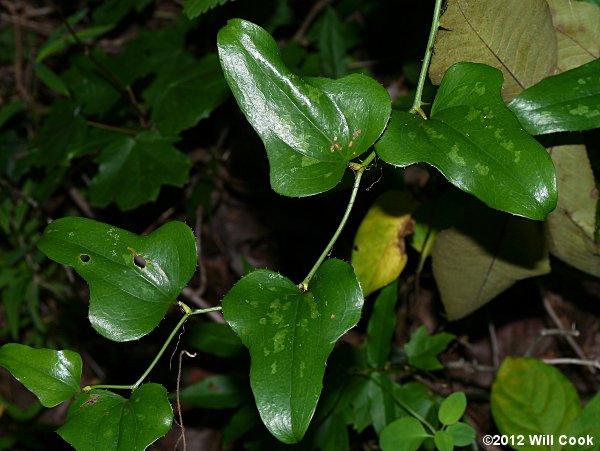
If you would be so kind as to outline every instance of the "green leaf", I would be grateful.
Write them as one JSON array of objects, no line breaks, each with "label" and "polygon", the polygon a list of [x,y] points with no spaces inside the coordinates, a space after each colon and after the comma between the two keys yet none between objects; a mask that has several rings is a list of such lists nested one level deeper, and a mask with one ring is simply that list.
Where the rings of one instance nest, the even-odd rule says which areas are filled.
[{"label": "green leaf", "polygon": [[374,372],[370,375],[368,390],[368,407],[371,419],[371,423],[377,434],[380,434],[388,424],[398,417],[396,410],[397,408],[392,395],[395,385],[387,374],[379,372]]},{"label": "green leaf", "polygon": [[112,144],[106,147],[96,161],[99,163],[99,171],[90,184],[90,197],[93,205],[103,207],[114,201],[121,210],[130,210],[144,203],[156,200],[162,185],[181,186],[187,181],[190,162],[179,150],[172,146],[174,139],[166,137],[155,131],[145,131],[133,137],[124,136],[115,140]]},{"label": "green leaf", "polygon": [[272,271],[258,270],[249,274],[236,283],[223,300],[223,313],[226,320],[250,350],[251,358],[250,382],[262,420],[274,436],[285,443],[294,443],[302,439],[313,415],[320,395],[326,361],[337,339],[358,322],[363,302],[362,291],[351,266],[339,260],[331,259],[321,265],[304,293],[288,279]]},{"label": "green leaf", "polygon": [[228,0],[186,0],[183,12],[189,19],[193,19],[216,7],[217,6],[225,4]]},{"label": "green leaf", "polygon": [[37,77],[47,86],[51,89],[66,96],[70,96],[70,92],[68,88],[60,77],[46,65],[39,63],[34,65],[34,72]]},{"label": "green leaf", "polygon": [[412,335],[409,341],[405,344],[404,349],[409,359],[410,364],[420,369],[427,371],[435,370],[443,368],[441,363],[436,355],[445,350],[449,343],[454,340],[455,335],[447,333],[441,333],[429,336],[425,326],[420,326]]},{"label": "green leaf", "polygon": [[401,405],[409,407],[412,411],[417,413],[423,418],[428,418],[434,407],[434,403],[431,395],[427,390],[424,385],[416,382],[411,382],[401,386],[396,383],[393,387],[393,396]]},{"label": "green leaf", "polygon": [[114,341],[125,341],[137,339],[149,333],[162,319],[169,306],[174,303],[182,288],[188,283],[196,269],[196,242],[192,232],[188,226],[180,222],[167,223],[146,237],[142,237],[118,228],[88,219],[71,217],[56,220],[47,226],[37,247],[54,261],[73,267],[90,285],[90,301],[89,318],[92,325],[100,334]]},{"label": "green leaf", "polygon": [[600,2],[596,0],[596,5],[562,0],[547,0],[549,5],[557,37],[558,49],[557,69],[562,72],[579,66],[589,62],[596,58],[600,57],[600,10]]},{"label": "green leaf", "polygon": [[425,430],[422,424],[415,417],[403,417],[389,424],[381,433],[379,437],[379,444],[382,451],[414,451],[418,450],[424,440],[430,436]]},{"label": "green leaf", "polygon": [[467,210],[463,221],[453,228],[438,233],[432,256],[433,273],[449,320],[457,320],[471,313],[485,304],[518,281],[550,272],[550,263],[543,237],[540,232],[540,224],[520,218],[510,217],[486,208],[481,207]]},{"label": "green leaf", "polygon": [[246,350],[239,338],[229,326],[230,325],[208,322],[203,323],[196,323],[189,326],[184,337],[187,343],[192,347],[200,351],[222,357],[238,357]]},{"label": "green leaf", "polygon": [[367,337],[365,346],[367,359],[368,363],[374,368],[383,368],[387,362],[391,347],[391,343],[396,323],[395,307],[398,297],[397,293],[398,287],[397,282],[391,284],[382,290],[375,301],[374,307],[367,328]]},{"label": "green leaf", "polygon": [[18,99],[20,100],[15,100],[8,103],[4,105],[0,108],[0,127],[4,126],[9,120],[23,110],[23,109],[26,104],[24,100]]},{"label": "green leaf", "polygon": [[306,196],[326,191],[338,185],[349,162],[366,151],[380,135],[385,127],[390,113],[390,99],[386,91],[379,83],[364,75],[351,75],[339,80],[319,79],[305,79],[294,74],[283,64],[277,44],[265,30],[252,23],[233,18],[218,34],[219,55],[226,79],[242,111],[264,142],[269,160],[271,185],[276,192],[288,196]]},{"label": "green leaf", "polygon": [[180,401],[195,406],[212,409],[217,409],[232,408],[240,406],[245,398],[243,391],[239,389],[241,384],[232,377],[228,375],[216,375],[207,378],[201,381],[190,385],[180,391]]},{"label": "green leaf", "polygon": [[222,428],[222,449],[230,449],[232,442],[254,428],[260,426],[260,421],[258,413],[254,404],[252,403],[248,403],[239,408],[231,417],[228,423]]},{"label": "green leaf", "polygon": [[8,370],[13,376],[38,397],[42,405],[46,407],[53,407],[65,401],[80,391],[82,367],[82,361],[79,354],[70,350],[35,349],[28,346],[16,343],[9,343],[0,347],[0,365]]},{"label": "green leaf", "polygon": [[[72,34],[62,27],[59,29],[63,36],[56,37],[52,36],[42,46],[37,53],[35,61],[36,63],[40,63],[46,58],[60,51],[66,47],[76,42],[82,41],[83,42],[93,39],[102,35],[111,30],[115,24],[106,24],[87,28],[73,33],[77,36],[77,40]],[[79,15],[82,11],[84,17],[87,11],[83,10],[69,18],[69,20],[78,16],[76,22],[80,19]]]},{"label": "green leaf", "polygon": [[455,446],[463,447],[471,445],[475,441],[476,437],[476,433],[473,427],[467,424],[460,422],[451,424],[446,428],[446,432],[452,436]]},{"label": "green leaf", "polygon": [[[577,392],[571,383],[559,370],[536,359],[528,358],[509,358],[505,359],[500,368],[492,387],[491,398],[491,406],[494,420],[500,432],[507,435],[527,434],[544,434],[556,436],[567,433],[570,426],[581,411]],[[516,449],[525,450],[551,451],[555,448],[550,446],[532,445],[526,441],[525,446],[515,446]]]},{"label": "green leaf", "polygon": [[557,42],[551,14],[546,0],[505,0],[501,2],[494,0],[449,0],[441,21],[443,28],[439,30],[436,45],[429,72],[434,84],[438,84],[449,67],[458,62],[465,61],[485,63],[502,71],[505,79],[502,95],[506,102],[510,101],[524,89],[535,84],[552,72],[556,63],[557,55]]},{"label": "green leaf", "polygon": [[560,194],[557,209],[550,214],[545,225],[545,234],[550,252],[555,256],[578,269],[600,278],[600,250],[597,245],[594,236],[596,224],[596,214],[598,198],[594,176],[586,150],[585,146],[581,145],[552,146],[549,151],[556,168],[558,187]]},{"label": "green leaf", "polygon": [[438,418],[443,425],[450,425],[458,422],[464,414],[467,406],[467,400],[465,394],[462,392],[454,392],[445,399],[440,406],[438,413]]},{"label": "green leaf", "polygon": [[582,412],[574,421],[569,430],[567,435],[570,437],[583,437],[592,436],[593,438],[594,446],[578,445],[567,445],[565,448],[566,451],[577,451],[598,450],[600,442],[600,423],[597,421],[600,416],[600,394],[596,394],[585,406]]},{"label": "green leaf", "polygon": [[182,64],[171,64],[168,70],[163,70],[145,93],[152,110],[152,119],[156,122],[163,133],[175,134],[194,126],[202,119],[207,118],[213,110],[219,106],[229,96],[229,90],[221,71],[217,54],[208,54],[200,61],[186,62]]},{"label": "green leaf", "polygon": [[555,208],[557,199],[555,173],[551,160],[544,148],[522,129],[518,121],[502,102],[499,95],[502,82],[502,74],[497,70],[481,64],[469,63],[457,63],[447,71],[434,101],[430,120],[424,120],[416,115],[404,112],[395,112],[386,131],[375,147],[379,156],[388,163],[402,167],[419,162],[426,162],[437,168],[450,182],[460,189],[474,195],[493,208],[534,219],[544,220],[549,212]]},{"label": "green leaf", "polygon": [[525,129],[532,135],[536,135],[566,131],[577,131],[600,127],[600,58],[589,63],[561,74],[546,78],[539,83],[524,91],[510,103],[509,107],[517,117]]},{"label": "green leaf", "polygon": [[446,431],[440,430],[435,432],[434,438],[434,442],[438,451],[452,451],[454,447],[454,441],[453,436]]},{"label": "green leaf", "polygon": [[578,2],[583,2],[588,3],[593,5],[597,5],[595,6],[600,7],[600,0],[575,0]]},{"label": "green leaf", "polygon": [[335,78],[339,78],[347,75],[348,71],[346,61],[346,46],[343,34],[343,24],[333,8],[328,7],[323,14],[323,18],[320,24],[320,30],[318,40],[318,45],[321,62],[325,75]]},{"label": "green leaf", "polygon": [[79,451],[111,450],[120,451],[142,450],[167,433],[171,428],[173,417],[173,412],[164,387],[158,384],[144,384],[133,391],[129,400],[109,391],[95,390],[79,396],[73,403],[69,409],[66,422],[56,431],[61,437]]},{"label": "green leaf", "polygon": [[352,255],[352,264],[366,296],[397,279],[406,265],[408,258],[406,252],[405,236],[412,234],[413,224],[411,213],[415,207],[415,203],[407,193],[399,191],[389,191],[382,194],[370,208],[360,225],[355,237]]},{"label": "green leaf", "polygon": [[316,434],[314,445],[321,451],[337,451],[350,449],[350,447],[347,426],[341,413],[332,413],[323,421]]}]

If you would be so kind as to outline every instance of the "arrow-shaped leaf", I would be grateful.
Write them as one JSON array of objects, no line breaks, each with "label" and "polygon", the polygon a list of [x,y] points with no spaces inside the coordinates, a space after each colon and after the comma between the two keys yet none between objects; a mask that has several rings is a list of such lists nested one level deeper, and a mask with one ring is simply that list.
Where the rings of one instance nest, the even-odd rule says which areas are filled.
[{"label": "arrow-shaped leaf", "polygon": [[283,63],[277,44],[265,30],[254,24],[238,19],[233,19],[218,34],[219,55],[226,79],[242,111],[264,142],[271,167],[271,185],[276,192],[289,196],[306,196],[326,191],[336,186],[340,180],[349,161],[365,152],[381,134],[388,121],[391,107],[389,96],[384,88],[371,78],[361,75],[351,75],[338,80],[324,79],[305,79],[292,73]]},{"label": "arrow-shaped leaf", "polygon": [[171,305],[195,272],[196,264],[196,248],[195,239],[190,228],[182,222],[169,222],[144,238],[118,228],[88,219],[71,217],[55,220],[46,229],[37,247],[50,258],[72,267],[87,281],[90,287],[90,303],[89,318],[94,328],[105,337],[117,341],[126,341],[139,338],[148,333],[161,321],[167,309]]},{"label": "arrow-shaped leaf", "polygon": [[433,106],[430,120],[424,120],[416,115],[403,112],[395,112],[386,131],[376,145],[377,152],[384,161],[397,166],[405,166],[419,162],[426,162],[437,168],[450,182],[462,190],[474,195],[493,208],[534,219],[542,220],[555,208],[557,199],[555,174],[552,162],[545,149],[522,129],[518,121],[506,107],[499,96],[502,83],[502,72],[485,65],[474,63],[457,63],[448,70],[441,84]]},{"label": "arrow-shaped leaf", "polygon": [[302,439],[313,415],[320,395],[326,361],[337,339],[358,322],[363,302],[362,291],[351,266],[339,260],[331,259],[321,265],[304,293],[288,279],[275,272],[264,270],[257,270],[242,278],[223,299],[223,309],[224,317],[249,349],[251,356],[250,380],[258,409],[264,423],[274,436],[286,443],[295,443]]}]

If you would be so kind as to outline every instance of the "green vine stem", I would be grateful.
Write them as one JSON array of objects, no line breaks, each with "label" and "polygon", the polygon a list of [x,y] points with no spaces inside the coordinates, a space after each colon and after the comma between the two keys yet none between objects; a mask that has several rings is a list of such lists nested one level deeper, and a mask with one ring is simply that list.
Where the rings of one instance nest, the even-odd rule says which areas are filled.
[{"label": "green vine stem", "polygon": [[149,366],[137,381],[131,385],[99,385],[87,386],[82,389],[84,392],[88,392],[94,389],[115,389],[134,390],[141,384],[156,365],[179,330],[187,320],[189,317],[210,312],[222,310],[220,306],[203,309],[197,309],[193,310],[181,302],[179,302],[180,307],[186,312],[175,327]]},{"label": "green vine stem", "polygon": [[421,107],[423,105],[422,98],[423,90],[429,67],[440,22],[440,13],[442,4],[442,0],[436,0],[433,19],[426,50],[422,65],[413,103],[412,107],[410,110],[411,113],[417,114],[426,119],[428,119]]},{"label": "green vine stem", "polygon": [[362,163],[350,163],[349,167],[355,172],[355,179],[351,195],[345,212],[337,229],[323,252],[306,277],[298,286],[303,293],[308,289],[308,285],[310,281],[335,244],[345,225],[353,207],[363,173],[376,156],[375,152],[372,152]]}]

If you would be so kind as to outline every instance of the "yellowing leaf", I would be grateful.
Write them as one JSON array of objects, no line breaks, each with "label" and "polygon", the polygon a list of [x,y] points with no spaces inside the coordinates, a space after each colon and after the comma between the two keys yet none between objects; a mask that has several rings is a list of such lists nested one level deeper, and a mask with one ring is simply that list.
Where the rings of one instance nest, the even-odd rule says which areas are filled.
[{"label": "yellowing leaf", "polygon": [[492,210],[481,208],[466,215],[467,221],[458,227],[442,231],[437,237],[432,257],[433,272],[449,319],[454,320],[462,318],[485,304],[519,280],[550,272],[548,256],[540,230],[540,225],[532,221],[504,215]]},{"label": "yellowing leaf", "polygon": [[352,264],[366,296],[390,283],[398,277],[407,263],[407,258],[404,237],[412,233],[413,223],[410,213],[414,208],[414,202],[407,194],[399,191],[388,191],[380,196],[364,218],[356,234],[352,256]]},{"label": "yellowing leaf", "polygon": [[594,241],[595,215],[598,195],[595,185],[594,177],[584,145],[570,145],[568,146],[558,146],[550,149],[550,153],[556,169],[559,196],[557,209],[549,215],[545,228],[545,232],[550,252],[557,257],[575,267],[587,273],[600,277],[600,250]]},{"label": "yellowing leaf", "polygon": [[547,0],[550,8],[558,42],[558,57],[557,66],[560,71],[566,71],[582,65],[600,57],[600,8],[589,3],[575,2],[568,0]]},{"label": "yellowing leaf", "polygon": [[557,56],[557,44],[550,11],[545,0],[448,0],[448,7],[441,19],[442,27],[438,34],[435,51],[430,68],[430,77],[435,84],[439,84],[446,70],[456,62],[464,61],[485,63],[501,70],[504,74],[503,99],[507,102],[511,100],[524,89],[538,82],[554,70]]}]

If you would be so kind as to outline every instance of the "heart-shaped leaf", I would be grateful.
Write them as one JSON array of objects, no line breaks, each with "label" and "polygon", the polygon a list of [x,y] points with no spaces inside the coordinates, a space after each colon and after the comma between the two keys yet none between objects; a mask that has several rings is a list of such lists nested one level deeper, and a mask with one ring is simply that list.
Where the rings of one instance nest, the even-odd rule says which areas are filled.
[{"label": "heart-shaped leaf", "polygon": [[389,96],[384,88],[371,78],[361,75],[351,75],[338,80],[324,79],[305,79],[294,74],[284,65],[277,44],[265,30],[255,24],[239,19],[232,19],[218,34],[219,55],[226,79],[242,111],[264,142],[269,160],[271,184],[276,192],[289,196],[306,196],[326,191],[336,186],[341,179],[348,162],[366,151],[382,133],[389,118],[391,105]]},{"label": "heart-shaped leaf", "polygon": [[351,266],[339,260],[330,259],[319,268],[304,293],[288,279],[277,273],[267,270],[257,270],[242,278],[223,299],[223,313],[226,320],[250,350],[251,358],[250,381],[260,415],[264,423],[274,436],[285,443],[295,443],[302,439],[313,415],[320,395],[326,361],[337,339],[358,322],[363,302],[362,291]]},{"label": "heart-shaped leaf", "polygon": [[46,407],[53,407],[68,399],[80,390],[82,367],[82,361],[80,355],[75,352],[67,350],[35,349],[28,346],[16,343],[9,343],[0,347],[0,366],[6,368],[13,376],[38,397],[42,405]]},{"label": "heart-shaped leaf", "polygon": [[474,195],[493,208],[534,219],[542,220],[555,208],[557,200],[555,173],[552,162],[545,149],[522,129],[518,121],[501,100],[502,73],[498,70],[482,64],[470,63],[457,63],[447,71],[434,102],[430,120],[425,120],[415,115],[404,112],[395,112],[386,131],[376,145],[377,152],[384,161],[397,166],[405,166],[419,162],[426,162],[437,168],[450,182],[462,190]]},{"label": "heart-shaped leaf", "polygon": [[173,418],[173,411],[167,397],[166,389],[158,384],[144,384],[133,391],[130,399],[128,400],[110,391],[96,390],[80,395],[73,403],[69,409],[67,419],[64,425],[57,430],[60,436],[79,451],[111,450],[122,451],[143,450],[170,430]]},{"label": "heart-shaped leaf", "polygon": [[162,319],[167,309],[171,305],[195,272],[196,264],[196,243],[191,229],[182,222],[171,222],[164,225],[145,238],[109,225],[84,218],[69,217],[56,220],[46,228],[38,246],[49,258],[72,267],[87,281],[90,287],[90,301],[89,318],[92,325],[103,336],[116,341],[125,341],[137,339],[149,333]]}]

